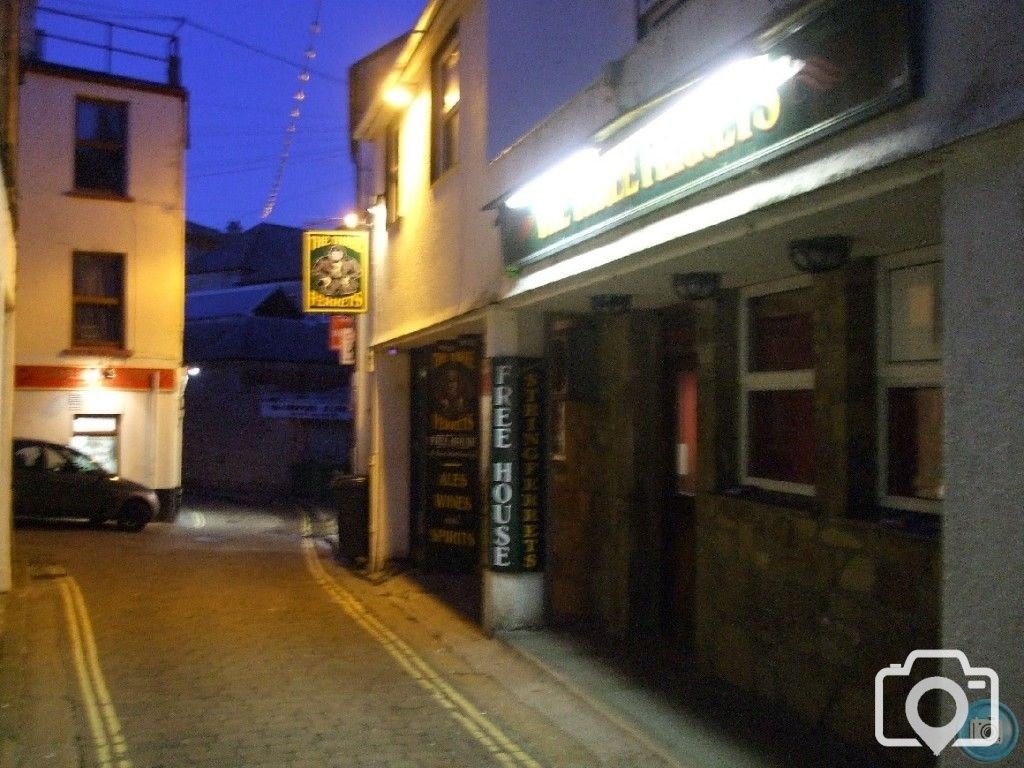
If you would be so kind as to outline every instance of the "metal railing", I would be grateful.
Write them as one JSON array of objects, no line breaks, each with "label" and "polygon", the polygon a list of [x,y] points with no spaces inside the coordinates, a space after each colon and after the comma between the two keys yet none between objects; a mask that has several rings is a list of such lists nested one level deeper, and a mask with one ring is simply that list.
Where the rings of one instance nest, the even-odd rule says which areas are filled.
[{"label": "metal railing", "polygon": [[179,40],[176,34],[157,31],[40,6],[37,13],[34,45],[28,53],[28,59],[53,64],[69,66],[173,86],[181,86],[181,68],[179,52]]}]

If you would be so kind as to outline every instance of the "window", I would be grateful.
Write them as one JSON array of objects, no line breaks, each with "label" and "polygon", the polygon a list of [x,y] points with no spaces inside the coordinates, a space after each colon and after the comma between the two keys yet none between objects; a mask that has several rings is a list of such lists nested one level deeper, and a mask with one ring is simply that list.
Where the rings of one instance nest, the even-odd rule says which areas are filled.
[{"label": "window", "polygon": [[86,415],[73,415],[73,435],[68,445],[90,458],[110,474],[118,474],[119,434],[119,415]]},{"label": "window", "polygon": [[812,495],[815,481],[814,358],[812,296],[808,277],[799,277],[789,281],[747,289],[744,293],[741,314],[741,380],[742,402],[741,457],[743,482],[774,491]]},{"label": "window", "polygon": [[694,369],[675,372],[675,415],[676,477],[675,490],[677,494],[693,495],[696,491],[697,406],[697,373]]},{"label": "window", "polygon": [[124,315],[123,300],[124,278],[124,258],[122,254],[76,252],[73,256],[73,332],[72,345],[78,347],[101,347],[124,348]]},{"label": "window", "polygon": [[460,84],[460,57],[457,26],[451,31],[432,62],[432,179],[436,179],[458,163]]},{"label": "window", "polygon": [[124,197],[127,190],[126,178],[127,166],[127,104],[78,98],[76,110],[76,134],[74,186],[76,190],[107,193]]},{"label": "window", "polygon": [[938,513],[944,495],[943,432],[944,406],[942,367],[941,267],[933,248],[888,257],[879,262],[878,277],[879,345],[879,410],[880,482],[879,495],[886,506],[913,511]]},{"label": "window", "polygon": [[388,226],[394,223],[400,218],[399,209],[399,130],[397,124],[392,124],[387,128],[385,136],[385,201]]}]

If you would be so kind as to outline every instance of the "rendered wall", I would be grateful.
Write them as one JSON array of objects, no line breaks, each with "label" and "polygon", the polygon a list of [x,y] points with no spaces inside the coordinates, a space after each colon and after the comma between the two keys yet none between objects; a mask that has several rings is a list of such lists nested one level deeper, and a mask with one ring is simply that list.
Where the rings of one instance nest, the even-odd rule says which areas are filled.
[{"label": "rendered wall", "polygon": [[0,460],[0,593],[9,590],[12,585],[11,552],[11,455],[7,447],[12,436],[13,410],[13,397],[15,278],[16,247],[5,189],[0,194],[0,298],[3,302],[3,312],[0,316],[0,446],[4,446]]},{"label": "rendered wall", "polygon": [[[27,68],[21,90],[19,166],[22,172],[19,193],[18,333],[14,352],[19,372],[62,370],[52,384],[20,386],[15,396],[15,434],[67,442],[74,413],[112,413],[121,415],[121,455],[124,474],[161,490],[180,486],[180,397],[184,304],[184,165],[186,106],[182,92],[129,87],[101,78],[67,78]],[[70,194],[73,189],[76,96],[129,102],[129,126],[127,199],[102,199]],[[112,252],[125,254],[125,353],[107,354],[72,350],[72,255],[74,251]],[[122,370],[128,375],[139,369],[160,374],[159,393],[153,393],[147,379],[128,387],[118,387]],[[113,380],[86,386],[80,372],[90,368],[113,368],[118,374]]]}]

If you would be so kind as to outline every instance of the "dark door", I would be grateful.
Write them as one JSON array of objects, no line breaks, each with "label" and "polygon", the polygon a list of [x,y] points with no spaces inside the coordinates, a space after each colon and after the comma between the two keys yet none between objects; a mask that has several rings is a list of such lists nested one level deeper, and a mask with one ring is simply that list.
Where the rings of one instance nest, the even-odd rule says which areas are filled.
[{"label": "dark door", "polygon": [[664,506],[661,595],[662,629],[668,639],[685,648],[692,639],[695,583],[695,521],[696,463],[698,447],[697,414],[698,376],[696,356],[689,324],[684,320],[675,320],[666,331],[665,389],[668,402],[666,412],[671,415],[670,443],[666,448],[670,453],[670,476],[666,484],[667,496]]}]

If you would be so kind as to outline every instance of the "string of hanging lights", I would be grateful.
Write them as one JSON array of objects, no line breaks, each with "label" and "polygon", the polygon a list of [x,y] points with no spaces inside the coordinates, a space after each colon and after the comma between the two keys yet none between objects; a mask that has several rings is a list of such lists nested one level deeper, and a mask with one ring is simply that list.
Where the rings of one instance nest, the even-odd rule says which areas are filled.
[{"label": "string of hanging lights", "polygon": [[276,205],[297,127],[302,105],[306,98],[305,89],[311,77],[310,65],[316,57],[316,41],[321,29],[319,22],[322,0],[316,0],[314,18],[309,30],[309,41],[304,54],[306,62],[298,74],[299,86],[292,98],[294,103],[289,113],[289,121],[286,127],[281,153],[276,172],[261,215],[261,219],[268,219]]}]

